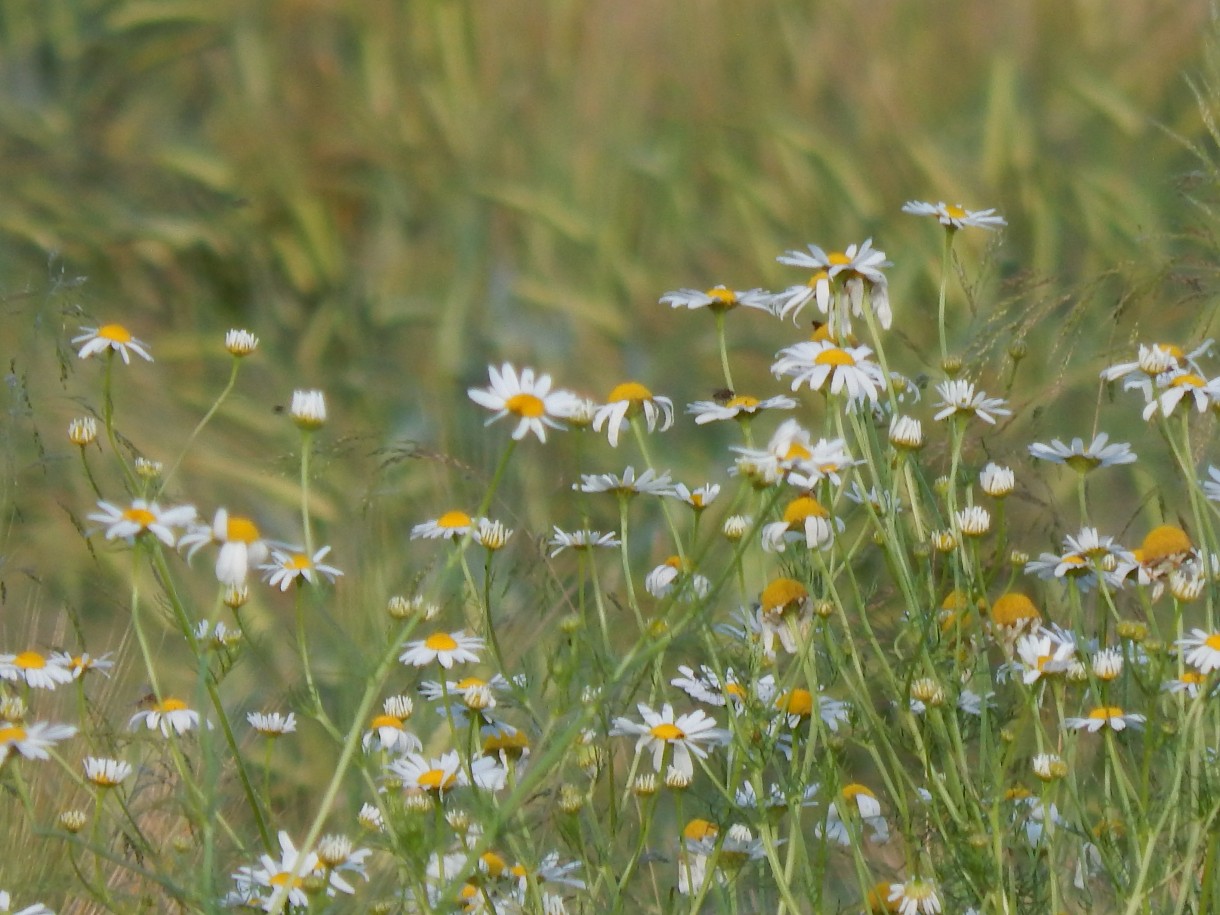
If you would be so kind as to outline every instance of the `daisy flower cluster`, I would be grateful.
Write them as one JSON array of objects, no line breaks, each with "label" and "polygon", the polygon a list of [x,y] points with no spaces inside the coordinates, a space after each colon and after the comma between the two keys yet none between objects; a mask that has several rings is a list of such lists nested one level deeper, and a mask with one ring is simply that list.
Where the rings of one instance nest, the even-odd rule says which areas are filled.
[{"label": "daisy flower cluster", "polygon": [[[597,378],[497,359],[463,387],[492,458],[485,463],[418,443],[398,451],[422,460],[387,464],[359,504],[325,489],[342,419],[317,387],[295,391],[276,434],[295,465],[260,492],[198,492],[189,455],[260,345],[253,332],[233,329],[224,339],[233,377],[169,462],[156,463],[120,425],[109,386],[150,367],[156,348],[115,323],[80,329],[81,375],[106,361],[96,408],[67,425],[66,443],[92,494],[74,509],[115,623],[104,647],[80,624],[0,645],[0,773],[6,810],[70,852],[86,892],[116,912],[153,898],[165,910],[475,912],[864,911],[927,915],[955,911],[1206,911],[1219,906],[1213,798],[1219,796],[1220,469],[1203,457],[1220,393],[1209,344],[1138,343],[1087,373],[1110,392],[1088,420],[1033,410],[1015,363],[999,365],[969,345],[949,280],[973,270],[969,236],[998,238],[1007,221],[994,210],[916,201],[902,207],[940,240],[935,353],[917,352],[905,329],[932,321],[932,307],[890,287],[892,260],[870,237],[833,247],[800,243],[776,253],[778,290],[690,277],[657,298],[668,319],[707,325],[719,362],[690,389],[713,393],[683,405],[642,374]],[[1123,501],[1148,487],[1155,459],[1176,470],[1175,484]]]}]

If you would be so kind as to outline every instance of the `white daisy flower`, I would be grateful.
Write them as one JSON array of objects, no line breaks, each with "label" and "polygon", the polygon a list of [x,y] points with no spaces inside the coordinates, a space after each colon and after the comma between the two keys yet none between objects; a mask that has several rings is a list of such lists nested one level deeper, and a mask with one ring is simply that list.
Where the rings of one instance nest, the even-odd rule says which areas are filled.
[{"label": "white daisy flower", "polygon": [[131,542],[146,530],[167,546],[173,547],[178,536],[172,528],[189,525],[195,520],[196,510],[192,505],[162,509],[155,503],[136,498],[129,508],[121,508],[105,501],[98,502],[99,512],[88,515],[88,519],[106,525],[105,539],[123,539]]},{"label": "white daisy flower", "polygon": [[788,410],[796,408],[797,403],[794,399],[784,396],[776,396],[763,400],[747,395],[735,395],[723,401],[699,401],[691,403],[687,406],[687,412],[695,415],[695,424],[702,425],[717,421],[752,419],[763,411],[777,409]]},{"label": "white daisy flower", "polygon": [[998,465],[993,462],[989,462],[980,473],[979,480],[980,488],[988,495],[994,498],[1001,499],[1011,494],[1015,487],[1015,475],[1011,468]]},{"label": "white daisy flower", "polygon": [[450,510],[433,519],[414,525],[410,533],[410,539],[444,539],[457,540],[473,532],[477,525],[477,521],[464,511],[458,510]]},{"label": "white daisy flower", "polygon": [[1142,413],[1144,419],[1149,420],[1159,412],[1166,417],[1171,415],[1182,400],[1191,399],[1198,413],[1205,412],[1220,395],[1217,386],[1220,379],[1214,379],[1210,381],[1191,369],[1179,369],[1160,376],[1156,380],[1156,386],[1161,390],[1148,403]]},{"label": "white daisy flower", "polygon": [[129,763],[111,758],[87,757],[83,761],[83,766],[85,778],[94,785],[105,788],[115,787],[131,776],[134,770]]},{"label": "white daisy flower", "polygon": [[488,425],[511,413],[518,421],[512,435],[514,440],[520,440],[531,433],[545,443],[547,427],[559,430],[567,428],[561,421],[570,415],[577,400],[576,394],[566,391],[551,391],[552,377],[546,374],[536,377],[533,369],[525,368],[518,374],[511,364],[505,362],[499,371],[493,366],[489,367],[491,386],[487,389],[470,388],[467,393],[474,402],[496,413],[485,423]]},{"label": "white daisy flower", "polygon": [[1220,668],[1220,633],[1211,633],[1198,628],[1192,629],[1191,636],[1177,640],[1176,643],[1186,662],[1203,674],[1208,675]]},{"label": "white daisy flower", "polygon": [[714,312],[725,312],[742,306],[770,312],[770,297],[764,290],[755,288],[747,291],[733,291],[720,284],[705,291],[685,288],[667,293],[660,298],[660,304],[668,304],[673,308],[685,308],[689,310],[708,309]]},{"label": "white daisy flower", "polygon": [[[836,486],[841,484],[840,472],[855,464],[842,439],[812,441],[811,434],[795,420],[786,420],[774,433],[766,449],[756,450],[735,446],[731,449],[742,456],[732,473],[749,472],[760,484],[769,485],[782,479],[805,490],[813,490],[822,479],[830,479]],[[743,471],[742,458],[748,464]]]},{"label": "white daisy flower", "polygon": [[233,876],[240,886],[244,879],[263,890],[266,897],[261,904],[265,911],[279,910],[280,904],[286,902],[288,906],[307,908],[311,899],[304,886],[306,880],[315,877],[324,878],[327,896],[334,896],[338,892],[353,895],[356,889],[334,870],[323,867],[316,852],[304,854],[298,851],[286,831],[280,831],[278,836],[281,852],[278,860],[264,853],[260,858],[260,866],[253,868],[242,868]]},{"label": "white daisy flower", "polygon": [[47,656],[37,651],[29,650],[13,654],[0,654],[0,679],[23,683],[30,688],[52,690],[75,679],[72,669],[60,659],[64,655],[55,655]]},{"label": "white daisy flower", "polygon": [[226,349],[232,356],[241,357],[249,355],[255,351],[259,344],[259,338],[248,330],[235,328],[227,331],[224,343]]},{"label": "white daisy flower", "polygon": [[439,681],[424,681],[419,688],[420,694],[430,701],[443,701],[446,697],[460,700],[468,708],[480,711],[494,709],[497,704],[496,696],[507,693],[511,686],[508,680],[499,673],[488,680],[473,676],[454,681],[446,680],[443,686]]},{"label": "white daisy flower", "polygon": [[718,675],[709,666],[701,665],[699,675],[690,666],[681,666],[677,669],[682,676],[674,678],[670,682],[691,697],[701,702],[718,707],[724,707],[730,698],[738,705],[746,699],[747,691],[739,682],[731,667],[727,670],[723,683]]},{"label": "white daisy flower", "polygon": [[719,495],[722,487],[718,484],[708,484],[692,489],[681,483],[676,483],[673,489],[672,496],[677,499],[684,502],[698,513],[709,506]]},{"label": "white daisy flower", "polygon": [[857,818],[870,829],[869,840],[875,843],[886,842],[889,837],[888,825],[881,813],[881,807],[874,793],[864,785],[853,783],[842,788],[839,799],[827,805],[826,822],[815,827],[815,834],[843,846],[851,845],[853,829],[846,822],[840,806],[847,811],[847,816],[853,820]]},{"label": "white daisy flower", "polygon": [[663,497],[669,497],[674,495],[673,483],[667,470],[659,475],[652,469],[648,468],[637,476],[633,466],[628,466],[620,477],[613,474],[587,475],[582,474],[582,483],[573,484],[573,489],[585,493],[612,493],[618,495],[646,494]]},{"label": "white daisy flower", "polygon": [[1129,727],[1139,729],[1146,720],[1145,715],[1134,713],[1126,713],[1118,706],[1099,706],[1092,709],[1086,717],[1069,717],[1064,719],[1064,727],[1076,730],[1085,730],[1095,734],[1103,728],[1108,727],[1115,731],[1121,731]]},{"label": "white daisy flower", "polygon": [[[830,333],[835,337],[851,334],[851,326],[848,309],[857,316],[864,316],[864,292],[869,290],[871,307],[883,328],[888,329],[893,321],[889,305],[887,280],[880,269],[890,265],[883,252],[872,248],[872,240],[868,239],[860,245],[850,245],[842,252],[827,252],[814,245],[808,245],[808,252],[790,251],[777,258],[780,263],[815,271],[807,283],[790,287],[774,296],[772,308],[780,318],[795,316],[809,301],[816,301],[819,310],[830,317]],[[846,296],[847,302],[841,301],[840,290]]]},{"label": "white daisy flower", "polygon": [[998,416],[1010,416],[1012,411],[1004,407],[1005,401],[1000,398],[988,398],[984,392],[976,391],[975,384],[964,379],[951,379],[943,382],[936,387],[943,400],[934,406],[942,408],[933,418],[937,421],[958,415],[968,418],[973,416],[994,425]]},{"label": "white daisy flower", "polygon": [[794,392],[803,384],[816,391],[827,389],[834,395],[845,393],[850,402],[867,400],[875,405],[886,384],[886,375],[879,365],[871,359],[872,351],[868,346],[839,346],[827,339],[800,343],[781,349],[772,367],[773,374],[778,378],[788,375],[793,377],[791,387]]},{"label": "white daisy flower", "polygon": [[203,525],[195,526],[178,540],[178,549],[188,549],[188,560],[205,545],[216,544],[220,547],[216,563],[216,575],[219,583],[237,588],[244,585],[249,568],[266,560],[269,549],[253,521],[247,518],[230,514],[223,508],[217,511],[211,526]]},{"label": "white daisy flower", "polygon": [[516,531],[506,527],[502,522],[486,518],[480,518],[472,534],[472,540],[489,551],[495,551],[503,548]]},{"label": "white daisy flower", "polygon": [[[422,751],[422,741],[414,734],[406,730],[405,723],[411,712],[409,697],[392,697],[385,702],[383,713],[374,717],[362,738],[362,747],[366,753],[384,751],[397,754],[418,753]],[[405,701],[405,706],[402,701],[395,703],[395,699]]]},{"label": "white daisy flower", "polygon": [[609,394],[606,404],[598,408],[593,421],[593,430],[600,431],[605,425],[609,443],[613,447],[617,447],[619,436],[622,430],[633,416],[643,413],[648,431],[666,431],[673,423],[674,414],[672,399],[656,396],[645,386],[637,382],[626,382],[616,386]]},{"label": "white daisy flower", "polygon": [[671,556],[649,573],[645,580],[645,588],[654,598],[663,599],[677,591],[687,600],[704,597],[711,591],[711,582],[706,576],[691,572],[681,558],[676,556]]},{"label": "white daisy flower", "polygon": [[1154,381],[1160,376],[1188,365],[1198,370],[1196,359],[1210,352],[1213,341],[1209,339],[1188,354],[1175,344],[1140,344],[1137,362],[1122,363],[1111,366],[1102,371],[1101,378],[1109,382],[1124,379],[1124,390],[1139,389],[1144,393],[1146,402],[1152,400]]},{"label": "white daisy flower", "polygon": [[1107,444],[1108,435],[1103,432],[1096,435],[1087,448],[1081,438],[1073,438],[1070,446],[1057,439],[1053,440],[1050,445],[1035,443],[1029,446],[1029,453],[1035,458],[1055,463],[1066,464],[1080,473],[1087,473],[1095,469],[1136,462],[1138,456],[1130,450],[1130,445],[1126,443]]},{"label": "white daisy flower", "polygon": [[892,905],[896,904],[899,915],[939,915],[942,911],[941,903],[934,883],[919,877],[914,877],[902,883],[891,884],[887,901]]},{"label": "white daisy flower", "polygon": [[108,324],[95,328],[82,328],[83,333],[72,339],[72,344],[83,344],[78,352],[78,357],[82,359],[110,350],[119,353],[125,364],[130,364],[130,354],[134,353],[148,361],[154,361],[146,348],[147,344],[133,337],[124,326],[116,324]]},{"label": "white daisy flower", "polygon": [[764,525],[761,534],[763,549],[769,552],[784,552],[788,543],[803,542],[808,549],[827,549],[832,544],[836,531],[841,532],[844,528],[843,520],[836,518],[832,519],[829,511],[810,495],[804,495],[793,500],[786,506],[781,520]]},{"label": "white daisy flower", "polygon": [[325,425],[327,418],[327,412],[324,391],[315,390],[294,390],[289,410],[289,416],[299,428],[308,431],[314,431]]},{"label": "white daisy flower", "polygon": [[181,700],[174,698],[166,698],[160,702],[154,703],[150,708],[140,711],[130,719],[128,727],[133,731],[142,725],[149,730],[159,730],[167,738],[172,733],[180,736],[197,727],[200,720],[199,713],[191,709]]},{"label": "white daisy flower", "polygon": [[247,714],[247,721],[254,730],[265,737],[279,737],[296,731],[296,723],[295,714],[290,712],[285,715],[279,712],[263,713],[251,712]]},{"label": "white daisy flower", "polygon": [[76,734],[78,729],[74,726],[44,722],[28,723],[12,723],[0,721],[0,764],[4,763],[10,754],[14,753],[28,759],[46,760],[50,757],[49,751],[55,744]]},{"label": "white daisy flower", "polygon": [[74,680],[79,679],[88,672],[94,670],[106,676],[115,664],[110,653],[95,657],[86,652],[82,652],[78,655],[74,656],[68,652],[58,651],[52,653],[51,661],[67,668],[71,673]]},{"label": "white daisy flower", "polygon": [[277,587],[282,591],[287,591],[294,582],[316,584],[319,576],[331,583],[344,574],[339,569],[321,562],[331,550],[331,546],[324,546],[315,552],[311,558],[302,549],[290,548],[286,550],[276,549],[271,550],[271,562],[259,567],[266,573],[266,581],[273,587]]},{"label": "white daisy flower", "polygon": [[1066,671],[1075,658],[1076,648],[1075,642],[1069,638],[1061,637],[1053,630],[1041,628],[1033,633],[1021,636],[1016,643],[1016,650],[1023,668],[1022,680],[1027,686],[1045,676]]},{"label": "white daisy flower", "polygon": [[566,549],[587,550],[596,547],[617,547],[622,544],[612,532],[606,533],[586,529],[572,532],[565,532],[555,525],[553,536],[546,542],[552,549],[549,555],[553,558]]},{"label": "white daisy flower", "polygon": [[[438,758],[429,758],[417,753],[409,753],[390,762],[387,766],[387,772],[401,783],[402,787],[409,791],[419,791],[442,795],[449,790],[471,784],[457,751],[450,751]],[[473,762],[470,768],[475,784],[480,787],[497,788],[502,784],[503,772],[495,761],[486,756]]]},{"label": "white daisy flower", "polygon": [[902,208],[903,212],[914,215],[934,216],[948,230],[955,231],[967,227],[975,227],[993,230],[1006,226],[1006,220],[997,214],[994,208],[977,211],[968,210],[959,205],[946,205],[943,201],[936,204],[917,201],[908,201]]},{"label": "white daisy flower", "polygon": [[640,724],[624,717],[616,718],[609,734],[638,736],[636,752],[651,751],[654,770],[661,772],[666,748],[673,746],[672,766],[688,777],[693,776],[692,754],[701,759],[707,758],[709,748],[726,744],[730,738],[728,732],[717,727],[715,721],[700,709],[675,718],[673,707],[667,702],[659,713],[641,702],[637,707],[644,723]]},{"label": "white daisy flower", "polygon": [[484,640],[480,637],[468,635],[463,630],[451,633],[437,632],[422,640],[407,642],[407,648],[399,658],[403,664],[420,667],[436,662],[446,669],[450,668],[456,663],[475,662],[479,660],[478,651],[484,647]]}]

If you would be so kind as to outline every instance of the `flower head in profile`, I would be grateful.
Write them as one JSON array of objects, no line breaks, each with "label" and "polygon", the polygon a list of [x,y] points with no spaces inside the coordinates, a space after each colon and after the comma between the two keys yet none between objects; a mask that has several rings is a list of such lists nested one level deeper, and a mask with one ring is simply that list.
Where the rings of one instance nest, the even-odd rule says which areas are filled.
[{"label": "flower head in profile", "polygon": [[273,587],[277,587],[282,591],[287,591],[294,582],[305,584],[316,584],[321,577],[332,583],[344,573],[340,569],[321,563],[331,550],[331,546],[325,546],[314,552],[312,557],[305,553],[303,549],[273,549],[270,563],[262,565],[261,569],[266,573],[266,580]]},{"label": "flower head in profile", "polygon": [[225,338],[225,348],[232,355],[239,358],[247,356],[254,352],[259,344],[259,338],[249,330],[233,328],[227,332]]},{"label": "flower head in profile", "polygon": [[285,714],[277,711],[268,713],[254,712],[247,713],[247,720],[249,724],[256,732],[265,737],[274,738],[295,732],[297,725],[294,712],[289,712]]},{"label": "flower head in profile", "polygon": [[838,798],[827,806],[825,827],[819,825],[815,830],[817,834],[844,846],[851,845],[853,835],[859,832],[861,823],[868,826],[870,830],[869,840],[875,842],[885,842],[889,835],[888,824],[882,815],[881,806],[874,793],[863,784],[851,783],[842,789]]},{"label": "flower head in profile", "polygon": [[552,379],[548,374],[537,376],[532,368],[525,368],[519,372],[510,364],[505,362],[498,371],[494,365],[489,367],[490,387],[486,389],[470,388],[467,393],[475,403],[495,412],[487,421],[487,426],[510,414],[518,422],[512,434],[513,440],[520,440],[532,433],[542,442],[546,441],[546,428],[561,430],[567,428],[561,421],[570,415],[578,399],[575,394],[565,391],[551,391]]},{"label": "flower head in profile", "polygon": [[939,915],[942,909],[935,883],[920,877],[914,877],[904,882],[891,884],[889,888],[888,902],[897,904],[898,915]]},{"label": "flower head in profile", "polygon": [[110,758],[93,757],[84,758],[83,765],[86,780],[99,787],[106,788],[116,787],[133,774],[133,767],[127,762]]},{"label": "flower head in profile", "polygon": [[129,729],[134,730],[143,726],[149,730],[159,730],[165,736],[184,734],[198,726],[200,719],[199,712],[190,709],[182,700],[168,697],[135,714],[129,721]]},{"label": "flower head in profile", "polygon": [[301,429],[307,431],[314,431],[324,426],[327,420],[327,412],[324,391],[313,389],[311,390],[297,390],[293,392],[289,414],[296,425]]},{"label": "flower head in profile", "polygon": [[573,489],[583,493],[610,493],[622,496],[631,496],[643,494],[665,497],[674,496],[673,484],[668,472],[657,473],[651,467],[637,475],[633,466],[628,466],[621,476],[613,474],[583,475],[581,484],[573,484]]},{"label": "flower head in profile", "polygon": [[1130,450],[1130,445],[1126,443],[1107,444],[1109,436],[1103,432],[1097,434],[1087,447],[1081,438],[1073,438],[1069,446],[1057,439],[1053,440],[1050,445],[1035,443],[1029,446],[1029,453],[1035,458],[1054,463],[1065,464],[1082,474],[1087,473],[1095,469],[1136,462],[1138,456]]},{"label": "flower head in profile", "polygon": [[10,754],[16,754],[28,759],[46,760],[50,757],[49,749],[57,743],[78,733],[75,726],[43,722],[29,723],[11,723],[0,720],[0,764],[4,763]]},{"label": "flower head in profile", "polygon": [[556,526],[552,537],[548,539],[547,546],[551,547],[550,557],[554,558],[565,550],[570,549],[584,552],[595,547],[616,547],[622,544],[613,532],[606,533],[586,529],[569,532],[565,532]]},{"label": "flower head in profile", "polygon": [[707,758],[709,749],[728,743],[728,732],[717,727],[715,721],[700,709],[677,717],[671,705],[665,703],[659,713],[642,703],[637,706],[643,724],[621,716],[616,719],[610,733],[616,735],[638,736],[636,752],[651,752],[654,771],[661,772],[666,749],[672,747],[672,765],[688,777],[693,775],[692,755],[701,759]]},{"label": "flower head in profile", "polygon": [[122,539],[132,543],[138,535],[148,532],[167,546],[174,547],[177,537],[174,528],[188,525],[196,519],[195,507],[189,505],[163,509],[156,503],[137,498],[126,509],[104,501],[97,503],[100,511],[87,515],[88,519],[106,526],[105,536],[107,540]]},{"label": "flower head in profile", "polygon": [[1149,420],[1159,413],[1165,417],[1171,416],[1180,403],[1186,400],[1192,401],[1198,413],[1204,412],[1220,397],[1220,393],[1217,389],[1217,379],[1208,380],[1193,369],[1179,369],[1157,377],[1155,383],[1160,392],[1151,397],[1142,414],[1144,420]]},{"label": "flower head in profile", "polygon": [[410,533],[410,539],[446,539],[455,540],[460,539],[473,532],[479,522],[464,511],[456,509],[447,511],[436,518],[414,525]]},{"label": "flower head in profile", "polygon": [[993,230],[1006,226],[1006,219],[996,214],[995,208],[978,211],[970,211],[959,205],[948,205],[943,202],[935,204],[917,201],[909,201],[902,208],[903,212],[914,215],[934,216],[948,231],[956,231],[966,227],[974,227]]},{"label": "flower head in profile", "polygon": [[1139,729],[1146,720],[1144,715],[1136,713],[1127,713],[1119,706],[1096,706],[1084,717],[1068,717],[1064,719],[1064,727],[1075,730],[1086,730],[1091,733],[1096,733],[1104,728],[1119,732],[1129,727]]},{"label": "flower head in profile", "polygon": [[400,657],[401,662],[409,666],[421,667],[436,662],[447,670],[456,663],[475,662],[479,660],[478,651],[484,647],[484,640],[480,637],[468,635],[463,630],[451,633],[437,632],[422,640],[409,642],[406,649]]},{"label": "flower head in profile", "polygon": [[1211,349],[1213,341],[1209,339],[1188,353],[1176,344],[1139,344],[1137,361],[1112,365],[1102,371],[1101,378],[1108,382],[1123,380],[1124,390],[1138,389],[1143,392],[1147,401],[1153,400],[1154,381],[1160,376],[1189,366],[1198,371],[1197,360]]},{"label": "flower head in profile", "polygon": [[797,403],[794,399],[781,395],[761,400],[749,395],[733,394],[721,400],[691,402],[686,409],[688,413],[694,414],[696,424],[701,425],[713,422],[731,420],[748,421],[763,411],[777,409],[790,410],[796,407]]},{"label": "flower head in profile", "polygon": [[596,411],[593,422],[593,429],[600,432],[605,426],[610,446],[616,447],[622,430],[635,415],[643,414],[648,431],[664,431],[672,425],[674,416],[673,402],[668,398],[654,395],[645,385],[631,381],[617,385],[610,393],[605,404]]},{"label": "flower head in profile", "polygon": [[1005,401],[1000,398],[988,398],[984,392],[977,391],[973,383],[964,379],[951,379],[943,382],[936,387],[942,399],[936,406],[942,409],[933,418],[939,421],[952,416],[966,418],[975,417],[994,425],[998,416],[1010,416],[1012,411],[1005,407]]},{"label": "flower head in profile", "polygon": [[736,291],[719,284],[705,291],[685,288],[667,293],[660,298],[660,304],[668,304],[673,308],[685,308],[689,310],[707,309],[715,313],[733,310],[740,306],[770,312],[769,296],[761,289],[753,289],[746,291]]},{"label": "flower head in profile", "polygon": [[109,324],[94,328],[82,328],[83,333],[72,339],[72,344],[82,344],[78,355],[82,360],[107,351],[117,352],[126,364],[130,364],[131,358],[130,354],[134,353],[148,361],[153,361],[146,344],[135,338],[124,326],[117,324]]},{"label": "flower head in profile", "polygon": [[1210,632],[1197,628],[1192,630],[1191,635],[1178,640],[1176,643],[1186,662],[1205,676],[1220,668],[1220,632]]},{"label": "flower head in profile", "polygon": [[645,580],[645,588],[654,598],[663,599],[677,593],[687,600],[704,597],[711,591],[711,581],[704,575],[691,571],[689,564],[676,555],[669,557],[649,573]]},{"label": "flower head in profile", "polygon": [[[814,245],[807,245],[807,251],[788,251],[777,259],[780,263],[814,271],[807,283],[790,287],[774,296],[773,308],[779,317],[795,316],[809,301],[815,301],[820,311],[829,316],[829,333],[836,338],[845,337],[851,333],[850,314],[863,317],[865,307],[871,308],[882,328],[889,329],[892,319],[888,296],[888,283],[881,269],[890,265],[883,252],[872,248],[872,240],[868,239],[860,245],[852,244],[843,251],[827,252]],[[870,302],[864,304],[866,291]]]},{"label": "flower head in profile", "polygon": [[254,522],[248,518],[231,514],[223,508],[217,511],[211,526],[203,525],[195,526],[178,540],[179,549],[187,549],[188,560],[204,546],[215,543],[220,547],[216,563],[216,577],[221,584],[237,587],[244,585],[250,566],[265,562],[269,549]]},{"label": "flower head in profile", "polygon": [[0,679],[21,683],[30,688],[52,690],[75,679],[72,669],[64,661],[64,656],[60,654],[45,655],[35,650],[28,650],[13,654],[0,654]]}]

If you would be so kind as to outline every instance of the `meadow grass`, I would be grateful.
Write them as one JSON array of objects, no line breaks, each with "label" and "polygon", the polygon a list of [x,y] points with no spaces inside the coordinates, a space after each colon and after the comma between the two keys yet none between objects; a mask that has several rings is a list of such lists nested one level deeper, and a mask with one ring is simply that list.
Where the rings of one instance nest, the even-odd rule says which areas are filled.
[{"label": "meadow grass", "polygon": [[[32,911],[290,911],[1209,911],[1216,906],[1216,498],[1211,462],[1214,293],[1217,75],[1207,7],[1052,5],[994,11],[963,4],[931,26],[916,4],[538,4],[101,4],[9,4],[0,23],[8,88],[0,97],[6,205],[0,213],[9,397],[0,632],[0,888]],[[920,195],[1000,209],[1007,226],[949,228],[900,208]]]}]

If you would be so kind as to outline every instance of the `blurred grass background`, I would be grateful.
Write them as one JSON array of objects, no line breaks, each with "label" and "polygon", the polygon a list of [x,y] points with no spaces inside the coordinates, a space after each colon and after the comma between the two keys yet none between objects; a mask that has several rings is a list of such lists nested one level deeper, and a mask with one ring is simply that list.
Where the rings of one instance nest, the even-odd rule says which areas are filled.
[{"label": "blurred grass background", "polygon": [[[679,404],[708,397],[717,362],[709,321],[659,307],[657,297],[679,286],[779,287],[806,279],[775,263],[777,253],[812,242],[835,249],[871,236],[889,255],[900,369],[930,371],[940,236],[934,224],[899,213],[906,199],[998,208],[1010,222],[1002,240],[964,232],[958,247],[977,311],[967,331],[961,290],[954,291],[956,339],[987,365],[989,393],[1001,393],[1008,344],[1025,339],[1010,460],[1034,437],[1091,435],[1100,363],[1068,354],[1128,359],[1132,340],[1206,335],[1218,249],[1204,204],[1215,197],[1210,138],[1192,85],[1208,87],[1214,12],[1207,2],[1040,0],[1023,3],[756,0],[491,2],[375,0],[9,0],[0,7],[0,338],[7,388],[1,630],[7,642],[72,643],[67,632],[33,632],[63,605],[86,617],[124,605],[125,589],[64,540],[92,503],[64,434],[68,419],[98,405],[98,366],[77,363],[66,342],[83,325],[120,321],[152,346],[158,363],[118,373],[121,428],[149,456],[169,462],[228,374],[222,332],[245,326],[263,338],[233,398],[190,454],[174,490],[208,515],[218,503],[256,514],[273,536],[292,536],[295,432],[273,412],[298,387],[325,387],[333,417],[319,471],[318,508],[341,566],[360,579],[370,629],[386,594],[411,582],[415,567],[390,568],[384,544],[402,541],[409,525],[476,496],[503,435],[485,436],[465,388],[485,383],[487,362],[508,359],[553,373],[558,383],[601,398],[616,381],[635,376]],[[775,350],[796,336],[759,315],[733,315],[736,371],[757,394],[775,390],[766,372]],[[521,463],[517,524],[546,529],[566,452],[548,449]],[[707,439],[671,435],[665,449],[674,464],[709,473]],[[1152,473],[1136,467],[1127,481],[1142,499]],[[410,460],[416,442],[437,460]]]}]

